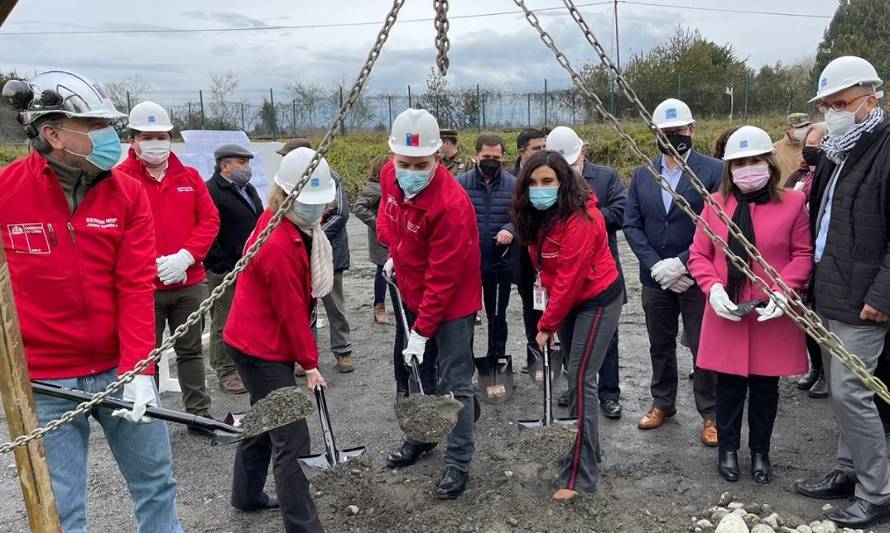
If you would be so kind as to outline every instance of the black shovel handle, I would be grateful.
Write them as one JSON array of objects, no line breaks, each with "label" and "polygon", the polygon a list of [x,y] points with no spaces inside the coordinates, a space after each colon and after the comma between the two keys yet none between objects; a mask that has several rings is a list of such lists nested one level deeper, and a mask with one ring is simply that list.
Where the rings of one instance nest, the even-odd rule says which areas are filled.
[{"label": "black shovel handle", "polygon": [[[156,419],[197,427],[201,427],[211,430],[218,430],[233,434],[241,434],[243,429],[216,420],[191,414],[158,407],[147,406],[145,416]],[[93,394],[63,387],[53,384],[37,381],[31,381],[33,392],[43,395],[79,402],[91,401]],[[114,398],[106,398],[97,405],[114,409],[123,409],[132,410],[134,403]]]},{"label": "black shovel handle", "polygon": [[322,386],[319,383],[314,390],[318,411],[318,415],[322,430],[326,453],[330,461],[335,465],[339,463],[339,458],[335,440],[326,401],[326,397]]},{"label": "black shovel handle", "polygon": [[[397,284],[390,278],[384,275],[385,282],[392,288],[395,295],[394,304],[403,328],[404,345],[403,348],[407,348],[410,331],[404,304]],[[417,358],[412,356],[412,361],[410,366],[412,374],[417,384],[418,390],[421,395],[425,394],[419,372]]]}]

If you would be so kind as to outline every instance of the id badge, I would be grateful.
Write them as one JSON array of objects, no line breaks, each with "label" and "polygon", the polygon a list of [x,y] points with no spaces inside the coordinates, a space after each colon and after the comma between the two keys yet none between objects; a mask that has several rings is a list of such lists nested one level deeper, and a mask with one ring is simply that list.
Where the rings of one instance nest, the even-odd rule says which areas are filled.
[{"label": "id badge", "polygon": [[542,285],[540,281],[540,277],[537,277],[533,287],[533,309],[536,311],[545,311],[548,298],[546,289]]}]

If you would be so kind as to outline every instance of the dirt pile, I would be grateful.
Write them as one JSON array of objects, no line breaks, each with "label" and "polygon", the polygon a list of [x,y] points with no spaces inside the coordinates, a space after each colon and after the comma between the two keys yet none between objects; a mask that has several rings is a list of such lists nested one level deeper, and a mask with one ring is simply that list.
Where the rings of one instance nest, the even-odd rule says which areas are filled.
[{"label": "dirt pile", "polygon": [[406,436],[418,442],[429,443],[439,443],[453,429],[457,422],[459,412],[463,407],[463,403],[450,396],[412,395],[397,403],[395,407],[395,412],[400,427]]},{"label": "dirt pile", "polygon": [[254,404],[241,420],[241,426],[243,430],[243,438],[252,437],[273,429],[287,425],[310,415],[314,410],[314,404],[305,389],[297,387],[286,387],[275,390]]}]

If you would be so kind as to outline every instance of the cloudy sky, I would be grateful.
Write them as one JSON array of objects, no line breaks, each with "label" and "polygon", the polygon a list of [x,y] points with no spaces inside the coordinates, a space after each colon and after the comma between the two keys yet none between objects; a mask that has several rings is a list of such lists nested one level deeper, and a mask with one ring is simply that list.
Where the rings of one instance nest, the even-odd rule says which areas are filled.
[{"label": "cloudy sky", "polygon": [[[82,0],[67,3],[56,0],[21,0],[0,31],[0,69],[27,73],[47,67],[68,67],[101,82],[113,82],[138,73],[156,89],[170,92],[208,88],[211,74],[232,70],[240,79],[240,92],[261,94],[269,87],[281,88],[294,81],[331,84],[354,79],[391,4],[384,0],[265,0],[252,2],[221,0],[154,0],[149,2]],[[754,67],[778,62],[795,62],[813,54],[837,5],[837,0],[748,0],[744,3],[703,0],[619,1],[619,22],[622,60],[646,50],[680,26],[699,29],[707,38],[729,44]],[[568,79],[510,0],[450,0],[450,15],[458,17],[451,21],[451,85],[483,84],[522,90],[537,88],[549,77],[552,86],[568,85]],[[433,22],[427,20],[433,15],[431,0],[408,0],[371,78],[370,91],[398,91],[410,83],[420,88],[435,59]],[[574,65],[593,61],[592,51],[565,12],[556,10],[541,12],[541,20]],[[614,54],[614,29],[611,3],[579,9],[600,39],[609,42],[607,50]],[[376,24],[318,28],[198,32],[192,30],[362,23]],[[803,14],[807,16],[715,12],[693,8],[719,8]],[[560,0],[526,0],[532,9],[560,7]],[[46,34],[61,31],[122,33]],[[190,30],[182,32],[141,32],[133,30]],[[576,0],[577,4],[602,4],[588,0]],[[492,16],[468,16],[507,12]]]}]

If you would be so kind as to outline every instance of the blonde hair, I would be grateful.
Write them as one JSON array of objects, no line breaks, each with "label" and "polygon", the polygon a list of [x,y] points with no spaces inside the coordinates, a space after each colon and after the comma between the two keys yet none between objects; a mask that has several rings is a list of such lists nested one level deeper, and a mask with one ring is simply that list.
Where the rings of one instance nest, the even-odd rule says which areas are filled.
[{"label": "blonde hair", "polygon": [[273,184],[270,191],[268,198],[267,204],[267,208],[273,212],[273,213],[278,211],[281,205],[288,195],[281,187],[276,184]]}]

